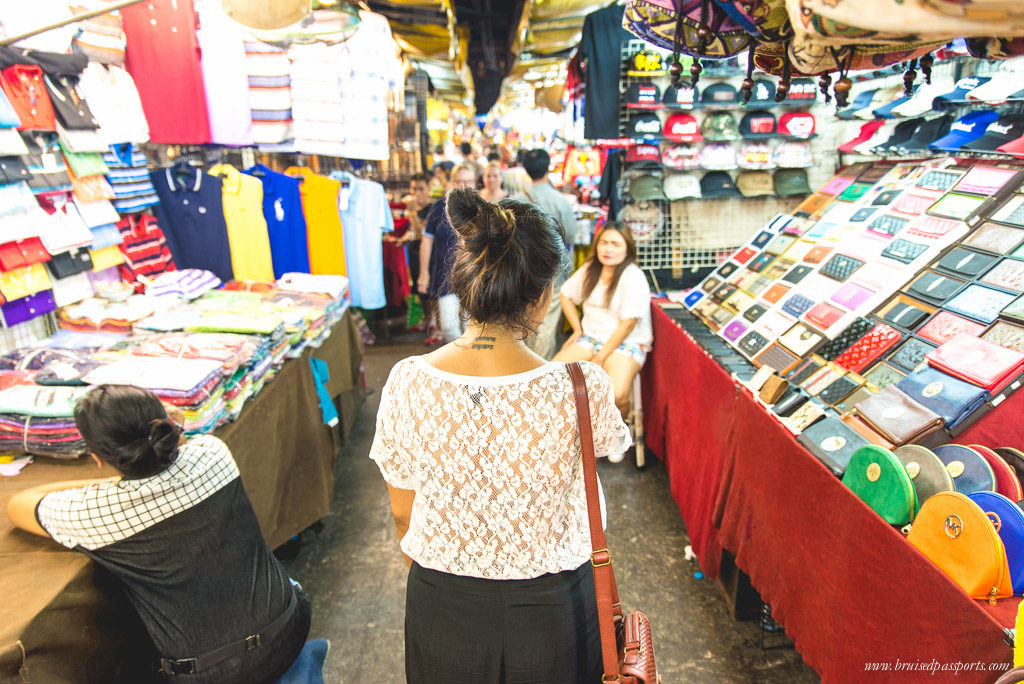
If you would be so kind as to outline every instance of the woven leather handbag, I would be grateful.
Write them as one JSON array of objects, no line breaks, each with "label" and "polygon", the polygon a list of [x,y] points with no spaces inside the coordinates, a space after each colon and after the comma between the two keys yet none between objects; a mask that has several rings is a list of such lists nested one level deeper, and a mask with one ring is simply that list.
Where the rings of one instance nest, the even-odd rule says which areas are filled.
[{"label": "woven leather handbag", "polygon": [[656,684],[661,681],[656,668],[651,628],[647,617],[639,611],[632,611],[623,615],[601,518],[593,437],[587,389],[584,376],[577,362],[566,365],[574,387],[578,426],[582,447],[582,459],[592,551],[591,555],[601,639],[603,674],[602,682],[618,682],[622,684]]}]

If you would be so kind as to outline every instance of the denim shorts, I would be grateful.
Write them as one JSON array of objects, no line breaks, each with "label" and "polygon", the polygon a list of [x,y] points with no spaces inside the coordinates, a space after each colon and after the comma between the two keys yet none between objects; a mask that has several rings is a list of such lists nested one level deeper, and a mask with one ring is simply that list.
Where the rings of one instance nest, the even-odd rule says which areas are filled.
[{"label": "denim shorts", "polygon": [[[643,366],[647,354],[639,344],[624,344],[618,346],[613,353],[623,353],[629,355],[639,366]],[[605,344],[589,336],[583,335],[575,342],[584,347],[593,353],[600,351]]]}]

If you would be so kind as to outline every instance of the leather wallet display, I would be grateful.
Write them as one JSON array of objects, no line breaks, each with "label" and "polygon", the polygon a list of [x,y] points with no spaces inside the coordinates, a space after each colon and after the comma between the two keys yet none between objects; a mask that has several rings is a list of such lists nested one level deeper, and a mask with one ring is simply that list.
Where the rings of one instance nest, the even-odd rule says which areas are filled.
[{"label": "leather wallet display", "polygon": [[1024,261],[1009,258],[1002,260],[980,278],[980,282],[1018,293],[1024,292]]},{"label": "leather wallet display", "polygon": [[713,311],[708,318],[709,324],[713,324],[716,329],[720,329],[728,323],[733,318],[734,314],[724,307],[720,307]]},{"label": "leather wallet display", "polygon": [[749,388],[754,392],[760,392],[761,389],[765,384],[775,373],[775,369],[767,364],[758,369],[754,375],[746,383]]},{"label": "leather wallet display", "polygon": [[802,385],[824,365],[825,361],[813,354],[810,358],[802,361],[790,371],[789,378],[792,383],[796,385]]},{"label": "leather wallet display", "polygon": [[895,235],[900,232],[906,227],[911,219],[884,214],[875,218],[869,225],[868,230],[874,233],[890,237]]},{"label": "leather wallet display", "polygon": [[778,235],[771,241],[765,249],[765,253],[777,256],[782,255],[797,239],[796,237],[788,235]]},{"label": "leather wallet display", "polygon": [[983,224],[961,242],[964,245],[997,254],[1007,254],[1020,244],[1024,238],[1024,229],[987,222]]},{"label": "leather wallet display", "polygon": [[955,295],[967,282],[941,274],[934,271],[926,270],[911,282],[907,289],[910,294],[933,304],[941,304]]},{"label": "leather wallet display", "polygon": [[916,442],[943,426],[943,418],[932,410],[916,401],[895,386],[891,385],[856,405],[855,412],[867,424],[896,446]]},{"label": "leather wallet display", "polygon": [[766,231],[762,231],[751,240],[751,245],[758,249],[762,249],[772,240],[775,235],[773,233]]},{"label": "leather wallet display", "polygon": [[873,184],[873,180],[872,182],[856,182],[847,187],[837,198],[838,200],[848,202],[853,202],[857,200],[869,191]]},{"label": "leather wallet display", "polygon": [[927,251],[926,245],[900,238],[896,238],[883,250],[882,255],[902,263],[910,263]]},{"label": "leather wallet display", "polygon": [[833,248],[828,246],[818,245],[809,250],[803,257],[803,262],[810,264],[818,264],[824,261],[833,250]]},{"label": "leather wallet display", "polygon": [[892,354],[887,357],[887,362],[894,365],[910,373],[923,363],[927,354],[936,348],[936,345],[930,343],[918,338],[912,337],[905,340]]},{"label": "leather wallet display", "polygon": [[841,421],[860,435],[870,443],[881,446],[888,449],[893,449],[895,445],[870,426],[858,415],[853,410],[841,416]]},{"label": "leather wallet display", "polygon": [[850,223],[864,223],[868,221],[879,212],[879,209],[875,207],[864,207],[856,210],[849,218]]},{"label": "leather wallet display", "polygon": [[1024,327],[1002,321],[998,321],[981,337],[983,339],[1006,348],[1020,352],[1024,352]]},{"label": "leather wallet display", "polygon": [[983,406],[989,397],[987,390],[951,376],[931,367],[925,367],[910,374],[898,383],[897,387],[914,400],[930,409],[942,417],[947,427],[953,428],[965,420],[975,411]]},{"label": "leather wallet display", "polygon": [[833,360],[845,351],[877,325],[875,321],[863,317],[855,320],[852,324],[839,334],[832,340],[826,343],[819,352],[820,356],[829,361]]},{"label": "leather wallet display", "polygon": [[882,356],[885,352],[896,345],[902,337],[900,333],[885,323],[881,323],[835,359],[836,363],[853,372],[861,372]]},{"label": "leather wallet display", "polygon": [[1018,172],[1014,169],[1000,168],[986,165],[978,164],[971,167],[956,186],[957,191],[987,195],[992,195],[996,193]]},{"label": "leather wallet display", "polygon": [[778,375],[772,375],[767,380],[760,390],[759,395],[760,400],[769,405],[775,404],[783,395],[789,387],[789,383],[783,378]]},{"label": "leather wallet display", "polygon": [[736,290],[724,303],[725,306],[735,313],[745,310],[756,303],[754,297],[741,290]]},{"label": "leather wallet display", "polygon": [[886,206],[892,203],[902,192],[898,190],[887,190],[877,194],[870,203],[874,206]]},{"label": "leather wallet display", "polygon": [[716,277],[709,277],[702,282],[700,286],[705,292],[710,293],[717,289],[722,283],[722,280]]},{"label": "leather wallet display", "polygon": [[711,296],[716,302],[720,304],[737,291],[737,285],[726,283],[721,285],[711,293]]},{"label": "leather wallet display", "polygon": [[793,293],[782,306],[782,310],[796,317],[800,316],[814,306],[816,302],[813,299],[797,293]]},{"label": "leather wallet display", "polygon": [[878,363],[864,374],[866,381],[877,388],[882,389],[890,385],[897,383],[905,377],[906,373],[886,363]]},{"label": "leather wallet display", "polygon": [[913,330],[925,320],[935,309],[907,297],[897,296],[879,310],[877,315],[888,323],[907,330]]},{"label": "leather wallet display", "polygon": [[1000,313],[1004,317],[1019,321],[1024,321],[1024,294],[1011,302],[1004,306]]},{"label": "leather wallet display", "polygon": [[748,269],[755,272],[762,272],[775,258],[775,256],[766,253],[762,253],[751,261],[747,266]]},{"label": "leather wallet display", "polygon": [[740,264],[745,264],[757,254],[757,251],[750,247],[744,247],[733,255],[733,259]]},{"label": "leather wallet display", "polygon": [[779,257],[767,268],[763,272],[763,276],[773,279],[778,279],[783,277],[795,263],[787,258]]},{"label": "leather wallet display", "polygon": [[964,171],[956,171],[936,169],[932,169],[925,172],[916,184],[919,187],[936,190],[946,191],[952,189],[964,174]]},{"label": "leather wallet display", "polygon": [[845,311],[827,303],[822,302],[815,305],[804,314],[804,319],[816,327],[823,330],[827,331],[838,323],[846,315]]},{"label": "leather wallet display", "polygon": [[741,322],[735,320],[728,323],[722,331],[722,336],[729,341],[734,342],[738,339],[748,330],[748,326]]},{"label": "leather wallet display", "polygon": [[742,317],[751,322],[757,321],[768,310],[764,305],[755,303],[744,311]]},{"label": "leather wallet display", "polygon": [[928,209],[928,214],[954,219],[963,220],[971,216],[985,202],[986,198],[955,192],[949,192]]},{"label": "leather wallet display", "polygon": [[773,284],[771,280],[759,274],[755,274],[756,278],[752,284],[745,290],[751,295],[756,296],[764,292],[766,288],[770,287]]},{"label": "leather wallet display", "polygon": [[864,379],[860,376],[856,374],[849,374],[837,379],[827,386],[818,394],[818,398],[830,406],[835,406],[860,386],[864,384]]},{"label": "leather wallet display", "polygon": [[825,415],[825,408],[814,401],[808,401],[804,403],[788,417],[783,418],[783,424],[787,426],[790,430],[796,433],[802,432]]},{"label": "leather wallet display", "polygon": [[783,374],[787,372],[800,361],[799,357],[793,354],[778,344],[776,343],[771,345],[753,359],[754,364],[759,366],[768,365]]},{"label": "leather wallet display", "polygon": [[791,415],[801,406],[809,400],[809,397],[801,391],[799,387],[791,385],[781,399],[772,406],[772,411],[777,415],[781,417],[787,417]]},{"label": "leather wallet display", "polygon": [[805,324],[798,323],[778,338],[779,343],[798,356],[802,357],[811,352],[824,339],[823,335],[809,328]]},{"label": "leather wallet display", "polygon": [[816,396],[823,390],[830,385],[837,379],[845,375],[846,370],[832,363],[828,363],[822,367],[801,385],[807,392],[810,396]]},{"label": "leather wallet display", "polygon": [[774,304],[781,300],[790,290],[792,286],[776,283],[767,289],[761,296],[761,298],[770,303]]},{"label": "leather wallet display", "polygon": [[735,262],[726,262],[716,270],[716,275],[721,278],[726,279],[728,278],[740,268]]},{"label": "leather wallet display", "polygon": [[979,321],[990,323],[994,321],[1002,310],[1013,301],[1015,295],[976,284],[971,284],[946,303],[946,308],[951,311],[962,314]]},{"label": "leather wallet display", "polygon": [[770,339],[775,339],[787,331],[795,322],[793,317],[779,310],[769,310],[765,315],[761,317],[753,327]]},{"label": "leather wallet display", "polygon": [[915,217],[923,213],[941,196],[941,192],[922,189],[915,189],[906,192],[892,205],[891,211],[907,216]]},{"label": "leather wallet display", "polygon": [[835,280],[842,282],[851,277],[855,271],[863,265],[864,261],[842,254],[836,254],[829,259],[821,268],[820,272],[824,275]]},{"label": "leather wallet display", "polygon": [[989,219],[1012,225],[1024,227],[1024,196],[1020,195],[1013,195],[990,215]]},{"label": "leather wallet display", "polygon": [[976,337],[961,333],[927,355],[928,364],[941,371],[984,388],[994,394],[1024,371],[1024,354]]},{"label": "leather wallet display", "polygon": [[842,477],[851,457],[856,450],[870,442],[836,417],[827,417],[806,428],[796,439],[837,476]]},{"label": "leather wallet display", "polygon": [[867,383],[860,387],[838,403],[835,407],[841,414],[852,411],[856,404],[878,392],[878,388]]},{"label": "leather wallet display", "polygon": [[947,311],[940,311],[917,331],[918,335],[930,341],[941,345],[958,335],[963,333],[975,336],[980,335],[984,329],[984,325],[967,319]]},{"label": "leather wallet display", "polygon": [[969,447],[957,444],[948,444],[933,448],[933,452],[943,463],[952,480],[953,486],[955,491],[962,494],[969,494],[983,491],[994,492],[996,487],[995,478],[993,471],[981,454]]},{"label": "leather wallet display", "polygon": [[755,355],[768,344],[767,338],[755,331],[750,331],[739,340],[738,346],[741,351],[749,357],[753,357]]},{"label": "leather wallet display", "polygon": [[851,311],[855,311],[864,304],[876,294],[873,290],[853,282],[845,282],[830,298],[831,300]]},{"label": "leather wallet display", "polygon": [[923,237],[929,240],[936,240],[950,234],[959,232],[964,233],[968,230],[967,225],[960,221],[931,216],[923,215],[911,222],[907,229],[907,236]]},{"label": "leather wallet display", "polygon": [[795,284],[800,282],[805,277],[813,271],[813,267],[805,264],[795,266],[791,269],[783,276],[782,280]]},{"label": "leather wallet display", "polygon": [[795,242],[783,255],[786,259],[796,262],[802,261],[803,257],[812,249],[815,247],[814,241],[806,240],[801,239]]},{"label": "leather wallet display", "polygon": [[936,267],[941,270],[965,278],[970,279],[985,271],[995,263],[998,257],[960,247],[955,247],[937,262]]}]

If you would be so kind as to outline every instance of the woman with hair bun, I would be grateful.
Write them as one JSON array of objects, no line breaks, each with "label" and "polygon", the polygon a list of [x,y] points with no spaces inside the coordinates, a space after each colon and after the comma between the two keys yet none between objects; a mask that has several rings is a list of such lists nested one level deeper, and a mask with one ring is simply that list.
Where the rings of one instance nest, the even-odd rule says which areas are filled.
[{"label": "woman with hair bun", "polygon": [[103,385],[91,389],[75,406],[75,422],[94,460],[112,465],[121,476],[104,479],[53,483],[18,492],[8,503],[8,515],[16,526],[85,554],[115,575],[147,629],[160,657],[156,665],[165,681],[224,683],[274,682],[290,668],[303,649],[310,624],[310,599],[287,575],[267,546],[229,450],[221,440],[207,434],[183,439],[180,410],[172,409],[176,422],[153,393],[129,386]]},{"label": "woman with hair bun", "polygon": [[[387,484],[402,551],[410,565],[406,597],[405,643],[406,675],[409,683],[590,682],[600,681],[601,655],[590,553],[590,542],[573,387],[564,363],[546,362],[523,342],[542,322],[552,296],[555,276],[568,266],[561,231],[552,217],[534,205],[513,200],[490,204],[471,189],[456,189],[447,194],[446,214],[459,239],[450,282],[469,324],[461,337],[427,355],[407,358],[395,365],[382,392],[371,454]],[[627,449],[630,435],[615,405],[611,380],[598,365],[580,363],[588,386],[596,455],[600,458]]]}]

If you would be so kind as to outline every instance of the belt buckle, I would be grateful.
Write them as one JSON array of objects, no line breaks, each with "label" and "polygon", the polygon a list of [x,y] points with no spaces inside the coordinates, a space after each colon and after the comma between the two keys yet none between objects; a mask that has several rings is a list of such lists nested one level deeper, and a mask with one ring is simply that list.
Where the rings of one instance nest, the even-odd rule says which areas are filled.
[{"label": "belt buckle", "polygon": [[176,660],[161,658],[161,671],[171,675],[188,674],[196,674],[196,660],[192,658]]},{"label": "belt buckle", "polygon": [[261,646],[261,638],[259,634],[254,634],[256,635],[251,635],[245,638],[246,651],[255,650]]}]

